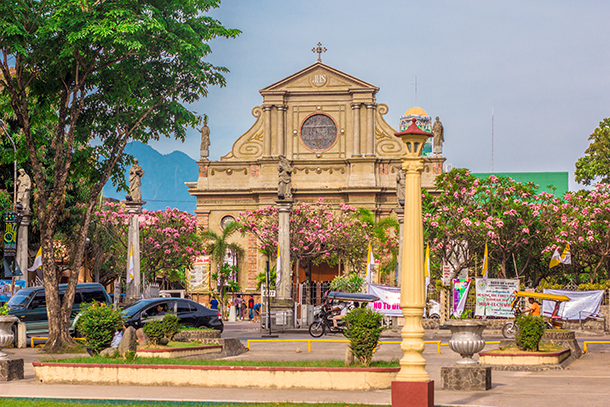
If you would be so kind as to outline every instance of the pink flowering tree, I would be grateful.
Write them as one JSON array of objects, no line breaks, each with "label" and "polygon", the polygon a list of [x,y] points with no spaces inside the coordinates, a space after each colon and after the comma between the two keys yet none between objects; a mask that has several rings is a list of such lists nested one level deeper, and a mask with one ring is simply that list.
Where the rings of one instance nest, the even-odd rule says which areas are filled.
[{"label": "pink flowering tree", "polygon": [[[145,208],[139,217],[140,239],[140,265],[143,282],[153,282],[161,278],[166,286],[173,282],[184,286],[187,271],[192,265],[193,257],[205,253],[201,248],[201,240],[197,232],[196,217],[180,210],[168,208],[164,211],[147,211]],[[128,247],[128,224],[130,215],[126,213],[123,204],[106,203],[101,209],[95,212],[94,224],[102,228],[100,232],[112,243],[105,255],[106,261],[101,265],[106,271],[118,276],[124,276],[126,271]]]},{"label": "pink flowering tree", "polygon": [[490,264],[498,266],[489,275],[504,278],[510,277],[508,270],[512,270],[512,277],[522,275],[528,270],[536,268],[541,256],[541,252],[555,224],[554,207],[558,206],[558,201],[552,194],[544,193],[536,194],[537,186],[532,183],[523,184],[506,177],[491,176],[484,180],[480,180],[463,169],[454,169],[449,173],[440,175],[437,179],[437,188],[444,192],[436,196],[424,191],[424,209],[423,213],[425,234],[431,245],[431,250],[442,262],[451,264],[456,271],[470,266],[480,271],[485,245],[487,243]]},{"label": "pink flowering tree", "polygon": [[[557,247],[561,253],[567,243],[571,246],[572,266],[559,266],[553,269],[563,273],[573,273],[571,280],[593,283],[598,281],[602,270],[609,270],[608,265],[610,258],[610,184],[597,184],[595,189],[590,191],[583,190],[573,193],[569,193],[564,196],[564,200],[560,207],[560,221],[558,227],[558,231],[545,248],[546,263]],[[610,278],[607,273],[604,278]]]},{"label": "pink flowering tree", "polygon": [[[313,204],[305,203],[296,203],[293,207],[290,217],[290,242],[291,262],[297,264],[297,269],[301,264],[306,272],[307,282],[311,277],[311,265],[324,262],[331,265],[337,264],[340,259],[348,263],[353,268],[362,267],[365,261],[367,252],[370,226],[355,217],[355,208],[342,203],[338,209],[320,200]],[[277,251],[278,241],[278,215],[276,206],[269,206],[258,210],[239,213],[239,220],[241,233],[252,233],[259,239],[259,249],[273,257]]]}]

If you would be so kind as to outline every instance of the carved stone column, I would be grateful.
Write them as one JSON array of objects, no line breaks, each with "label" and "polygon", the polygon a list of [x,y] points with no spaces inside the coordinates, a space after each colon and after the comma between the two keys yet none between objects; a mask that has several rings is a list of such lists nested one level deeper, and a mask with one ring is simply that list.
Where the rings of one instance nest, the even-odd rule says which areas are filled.
[{"label": "carved stone column", "polygon": [[432,135],[417,128],[414,119],[408,129],[395,135],[401,138],[405,145],[406,155],[402,157],[402,167],[405,172],[405,190],[404,223],[401,264],[401,307],[405,321],[401,334],[402,338],[401,349],[404,355],[400,361],[401,369],[392,383],[392,407],[415,406],[434,407],[434,383],[430,378],[425,368],[426,362],[422,354],[425,347],[422,320],[425,303],[424,252],[421,194],[421,174],[424,166],[421,154],[425,140]]},{"label": "carved stone column", "polygon": [[353,144],[354,142],[353,155],[351,156],[358,157],[361,155],[361,151],[360,128],[360,110],[361,104],[352,104],[351,106],[353,114]]},{"label": "carved stone column", "polygon": [[278,226],[278,241],[280,245],[281,277],[279,287],[276,287],[277,293],[277,298],[280,300],[291,299],[291,280],[290,253],[290,212],[294,200],[290,199],[285,200],[277,200],[278,214],[279,219]]},{"label": "carved stone column", "polygon": [[278,137],[277,144],[277,155],[285,155],[285,113],[287,109],[286,106],[277,106],[277,139]]},{"label": "carved stone column", "polygon": [[366,153],[367,156],[375,156],[375,120],[374,115],[376,107],[376,104],[366,104],[367,112],[367,124]]},{"label": "carved stone column", "polygon": [[262,106],[263,112],[264,128],[263,141],[263,158],[271,158],[271,114],[272,106]]},{"label": "carved stone column", "polygon": [[290,264],[290,211],[292,207],[293,199],[285,199],[283,200],[276,200],[279,220],[278,225],[278,240],[280,247],[280,261],[281,275],[279,285],[276,285],[276,298],[271,304],[272,318],[270,319],[272,329],[276,331],[281,331],[294,328],[294,301],[291,294],[292,276],[292,272]]},{"label": "carved stone column", "polygon": [[26,280],[26,286],[31,286],[30,282],[28,268],[28,252],[29,228],[33,215],[32,211],[25,211],[23,214],[18,231],[16,261],[23,274],[20,276],[15,277],[15,280]]},{"label": "carved stone column", "polygon": [[126,282],[130,280],[129,276],[131,267],[133,263],[133,277],[127,285],[126,295],[127,299],[132,300],[140,299],[141,287],[140,256],[139,227],[139,215],[142,211],[142,207],[147,202],[143,201],[124,201],[127,211],[130,216],[128,230],[128,240],[126,274]]}]

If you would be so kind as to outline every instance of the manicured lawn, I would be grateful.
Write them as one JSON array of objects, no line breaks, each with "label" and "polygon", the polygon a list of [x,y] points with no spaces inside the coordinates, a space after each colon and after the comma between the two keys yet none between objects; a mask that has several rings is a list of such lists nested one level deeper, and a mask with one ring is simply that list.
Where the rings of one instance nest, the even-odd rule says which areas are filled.
[{"label": "manicured lawn", "polygon": [[[283,367],[344,367],[344,360],[338,360],[300,361],[251,361],[229,360],[190,360],[155,358],[137,358],[133,361],[128,361],[121,358],[110,358],[97,356],[93,357],[89,357],[85,356],[76,358],[47,360],[42,362],[63,363],[77,363],[100,364],[128,364],[151,365],[167,364],[168,365],[189,365],[218,366],[260,366]],[[370,367],[399,367],[398,361],[373,361]],[[360,365],[354,365],[350,367],[363,367]]]},{"label": "manicured lawn", "polygon": [[75,406],[84,407],[108,407],[113,406],[136,407],[148,406],[171,407],[211,406],[218,407],[319,407],[374,407],[369,405],[359,404],[333,403],[308,404],[304,403],[249,403],[251,404],[239,403],[233,404],[217,402],[205,402],[205,403],[191,402],[130,401],[118,400],[114,401],[88,400],[46,400],[14,398],[0,398],[0,406],[23,407],[71,407]]}]

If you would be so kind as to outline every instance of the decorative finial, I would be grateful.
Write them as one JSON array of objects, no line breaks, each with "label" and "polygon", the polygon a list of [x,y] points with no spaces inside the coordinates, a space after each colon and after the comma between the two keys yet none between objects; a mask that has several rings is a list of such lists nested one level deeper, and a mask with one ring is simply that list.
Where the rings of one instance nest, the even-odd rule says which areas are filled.
[{"label": "decorative finial", "polygon": [[322,62],[321,59],[321,53],[325,52],[328,50],[325,48],[323,48],[321,43],[319,42],[318,41],[317,47],[313,48],[312,51],[313,52],[318,54],[318,58],[317,61]]}]

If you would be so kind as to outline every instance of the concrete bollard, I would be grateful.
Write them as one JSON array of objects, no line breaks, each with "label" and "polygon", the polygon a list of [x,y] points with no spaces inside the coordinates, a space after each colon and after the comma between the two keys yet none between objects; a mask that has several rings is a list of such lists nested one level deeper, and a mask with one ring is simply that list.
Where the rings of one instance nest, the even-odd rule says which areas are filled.
[{"label": "concrete bollard", "polygon": [[17,348],[26,348],[27,346],[26,324],[22,322],[17,324],[17,337],[15,342]]}]

